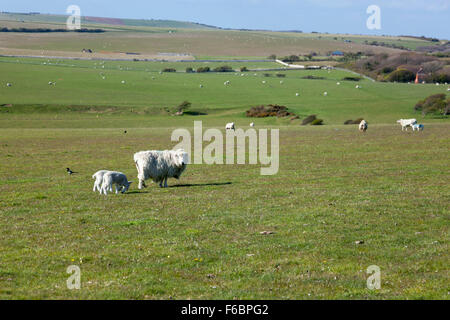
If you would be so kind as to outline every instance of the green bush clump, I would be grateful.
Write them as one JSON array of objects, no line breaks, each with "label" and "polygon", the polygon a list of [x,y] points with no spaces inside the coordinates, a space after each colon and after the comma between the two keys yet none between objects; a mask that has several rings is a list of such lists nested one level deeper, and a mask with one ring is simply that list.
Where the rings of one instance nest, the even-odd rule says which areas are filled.
[{"label": "green bush clump", "polygon": [[217,67],[212,71],[216,72],[234,72],[234,71],[231,66],[228,66],[224,65],[226,66],[221,66]]},{"label": "green bush clump", "polygon": [[450,114],[450,98],[446,100],[446,95],[442,93],[443,94],[438,94],[432,95],[420,101],[415,105],[414,109],[417,111],[421,111],[423,115],[429,114],[442,115],[446,116]]},{"label": "green bush clump", "polygon": [[312,121],[311,124],[312,125],[323,125],[323,120],[321,119],[316,119]]},{"label": "green bush clump", "polygon": [[304,119],[303,118],[302,125],[306,125],[314,121],[315,119],[316,121],[316,115],[311,115],[309,116]]},{"label": "green bush clump", "polygon": [[411,71],[404,69],[399,69],[393,72],[388,76],[388,80],[392,82],[396,81],[397,82],[407,82],[414,81],[415,79],[415,74]]},{"label": "green bush clump", "polygon": [[200,67],[196,69],[197,73],[209,72],[210,71],[210,67]]}]

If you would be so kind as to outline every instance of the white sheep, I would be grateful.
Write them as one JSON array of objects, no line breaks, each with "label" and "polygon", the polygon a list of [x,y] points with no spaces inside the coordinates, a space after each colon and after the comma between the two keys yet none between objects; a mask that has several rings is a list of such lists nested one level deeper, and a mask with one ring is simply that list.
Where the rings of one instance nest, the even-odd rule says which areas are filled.
[{"label": "white sheep", "polygon": [[327,92],[324,92],[323,95],[326,96],[327,96]]},{"label": "white sheep", "polygon": [[299,93],[294,94],[297,96],[299,96]]},{"label": "white sheep", "polygon": [[338,85],[340,85],[340,82],[335,83]]},{"label": "white sheep", "polygon": [[367,131],[368,125],[366,121],[364,120],[362,120],[359,125],[359,131],[363,132]]},{"label": "white sheep", "polygon": [[95,179],[93,190],[93,192],[97,191],[101,192],[101,188],[103,180],[103,177],[105,173],[109,171],[110,170],[100,170],[93,174],[92,178]]},{"label": "white sheep", "polygon": [[253,123],[254,122],[250,123],[250,127],[254,127],[256,125]]},{"label": "white sheep", "polygon": [[424,127],[424,125],[422,124],[416,124],[412,125],[413,132],[414,131],[423,131]]},{"label": "white sheep", "polygon": [[112,192],[112,186],[115,185],[115,191],[116,195],[120,190],[121,193],[125,193],[129,188],[132,182],[128,181],[126,175],[120,172],[113,171],[109,171],[105,173],[104,172],[102,186],[100,192],[100,194],[108,195],[107,194],[108,191]]},{"label": "white sheep", "polygon": [[417,123],[417,120],[415,119],[400,119],[396,121],[401,125],[402,129],[402,131],[407,131],[407,127],[409,126],[413,127],[412,126]]},{"label": "white sheep", "polygon": [[235,130],[235,126],[234,122],[230,123],[227,123],[225,127],[226,130]]},{"label": "white sheep", "polygon": [[134,160],[138,173],[139,184],[138,188],[141,189],[146,186],[144,181],[151,178],[155,183],[159,182],[159,186],[163,188],[163,180],[164,182],[164,187],[167,188],[167,179],[172,177],[178,179],[186,168],[189,160],[188,155],[184,150],[181,149],[177,150],[171,150],[157,151],[155,150],[138,152],[134,154]]},{"label": "white sheep", "polygon": [[11,87],[13,85],[11,83],[7,83],[6,85],[7,87]]}]

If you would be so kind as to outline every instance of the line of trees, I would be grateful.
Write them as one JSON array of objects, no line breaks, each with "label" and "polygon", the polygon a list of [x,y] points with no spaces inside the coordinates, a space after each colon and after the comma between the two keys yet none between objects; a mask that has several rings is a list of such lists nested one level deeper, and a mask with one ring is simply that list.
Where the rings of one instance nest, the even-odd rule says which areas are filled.
[{"label": "line of trees", "polygon": [[1,29],[0,27],[0,32],[11,32],[32,33],[42,33],[63,32],[69,32],[90,33],[102,33],[106,31],[102,29],[90,29],[84,28],[75,30],[71,30],[59,28],[60,29],[40,28],[12,28],[2,27]]}]

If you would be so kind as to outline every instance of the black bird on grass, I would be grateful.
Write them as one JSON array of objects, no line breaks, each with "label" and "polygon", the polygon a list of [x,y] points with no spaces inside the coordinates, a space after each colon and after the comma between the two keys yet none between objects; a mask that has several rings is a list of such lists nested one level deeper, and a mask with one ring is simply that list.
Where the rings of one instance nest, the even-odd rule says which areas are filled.
[{"label": "black bird on grass", "polygon": [[73,173],[78,173],[73,171],[69,168],[66,168],[67,173],[70,175],[75,174]]}]

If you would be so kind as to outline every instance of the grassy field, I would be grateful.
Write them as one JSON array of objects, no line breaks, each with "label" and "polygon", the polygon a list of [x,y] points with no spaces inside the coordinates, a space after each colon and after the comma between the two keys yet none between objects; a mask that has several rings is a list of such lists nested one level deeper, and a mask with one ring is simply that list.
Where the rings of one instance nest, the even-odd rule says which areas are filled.
[{"label": "grassy field", "polygon": [[[361,80],[362,89],[355,89],[355,83],[341,80],[351,74],[344,71],[288,71],[285,78],[265,77],[262,72],[216,74],[159,73],[161,63],[129,62],[106,62],[104,70],[97,61],[78,61],[0,58],[0,299],[264,299],[449,299],[449,190],[450,124],[447,119],[422,118],[413,111],[414,103],[430,94],[445,92],[445,86],[380,83]],[[172,148],[171,133],[176,128],[192,128],[196,120],[203,120],[203,127],[223,127],[226,122],[232,121],[244,129],[254,120],[257,128],[280,128],[280,167],[277,175],[260,176],[260,165],[190,165],[179,181],[169,181],[169,188],[161,189],[154,184],[138,191],[133,153],[140,150]],[[312,113],[325,120],[325,126],[300,126],[301,120],[245,118],[244,113],[251,105],[280,103],[303,117]],[[92,174],[100,168],[123,171],[134,183],[127,194],[102,196],[92,192]],[[177,105],[184,100],[192,101],[192,111],[207,115],[174,117],[164,113],[164,107]],[[375,264],[381,268],[381,290],[366,289],[366,268]],[[68,290],[66,267],[75,264],[81,268],[81,290]],[[415,117],[426,126],[423,132],[402,132],[395,119]],[[361,135],[355,125],[343,126],[343,121],[364,116],[369,123],[369,131]],[[301,79],[307,75],[321,76],[322,80]],[[69,176],[65,171],[66,166],[79,173]],[[189,64],[179,63],[177,69],[183,71]],[[262,236],[261,231],[273,231]]]}]

